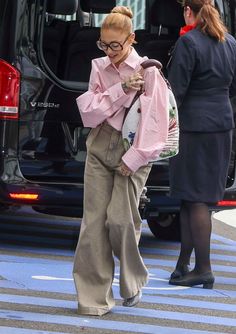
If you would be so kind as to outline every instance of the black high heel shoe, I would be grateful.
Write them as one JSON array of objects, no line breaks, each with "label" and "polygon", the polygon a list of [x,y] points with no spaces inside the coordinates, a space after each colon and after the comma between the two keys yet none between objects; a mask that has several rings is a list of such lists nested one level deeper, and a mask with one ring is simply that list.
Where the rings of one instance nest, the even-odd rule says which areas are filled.
[{"label": "black high heel shoe", "polygon": [[182,276],[186,275],[190,270],[190,266],[188,265],[177,265],[175,269],[170,276],[170,279],[180,278]]},{"label": "black high heel shoe", "polygon": [[192,274],[192,272],[188,273],[190,274],[186,274],[186,275],[179,278],[170,279],[169,282],[169,284],[173,285],[186,286],[193,287],[191,286],[199,285],[203,285],[203,288],[208,289],[212,289],[214,284],[214,280],[215,280],[213,275],[212,272],[207,272],[203,274]]}]

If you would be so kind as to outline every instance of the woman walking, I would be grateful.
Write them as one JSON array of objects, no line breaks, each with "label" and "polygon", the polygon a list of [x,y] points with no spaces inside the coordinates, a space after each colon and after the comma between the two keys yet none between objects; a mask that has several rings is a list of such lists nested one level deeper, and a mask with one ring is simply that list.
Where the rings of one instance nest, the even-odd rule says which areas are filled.
[{"label": "woman walking", "polygon": [[[157,68],[152,67],[142,72],[140,64],[146,59],[139,56],[132,46],[135,38],[132,27],[132,13],[130,9],[119,5],[105,19],[101,28],[101,34],[97,46],[105,52],[105,57],[93,60],[88,91],[76,99],[84,125],[92,128],[87,140],[87,157],[85,170],[84,195],[84,212],[80,234],[75,256],[73,274],[78,296],[78,310],[80,314],[102,315],[110,311],[115,303],[112,290],[112,284],[114,277],[114,255],[120,260],[119,280],[120,284],[120,294],[123,299],[123,306],[132,307],[140,301],[143,286],[148,282],[148,272],[140,255],[138,247],[141,231],[141,220],[138,209],[140,196],[151,168],[149,161],[160,152],[167,138],[168,128],[168,89]],[[136,92],[144,89],[144,93],[140,95],[141,107],[141,114],[138,128],[132,145],[126,152],[123,143],[121,131],[126,108],[130,106]]]}]

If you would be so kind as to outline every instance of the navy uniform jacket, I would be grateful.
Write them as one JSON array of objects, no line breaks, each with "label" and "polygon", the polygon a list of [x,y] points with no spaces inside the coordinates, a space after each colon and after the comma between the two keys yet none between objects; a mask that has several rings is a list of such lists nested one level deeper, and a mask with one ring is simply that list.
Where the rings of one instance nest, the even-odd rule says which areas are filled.
[{"label": "navy uniform jacket", "polygon": [[204,34],[197,29],[193,29],[178,39],[174,49],[170,65],[168,69],[168,77],[177,101],[179,111],[180,129],[185,131],[217,132],[231,129],[234,127],[233,114],[229,96],[236,96],[236,41],[230,34],[226,34],[226,41],[222,43]]}]

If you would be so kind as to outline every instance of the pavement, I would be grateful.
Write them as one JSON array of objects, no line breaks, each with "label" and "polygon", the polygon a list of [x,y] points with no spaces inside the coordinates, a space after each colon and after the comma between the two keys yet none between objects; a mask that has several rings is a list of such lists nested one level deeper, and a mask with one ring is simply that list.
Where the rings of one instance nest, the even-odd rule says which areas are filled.
[{"label": "pavement", "polygon": [[217,230],[217,232],[226,238],[236,241],[236,209],[230,209],[228,210],[224,210],[217,212],[215,212],[212,216],[212,230],[214,234]]},{"label": "pavement", "polygon": [[[170,286],[168,282],[170,274],[175,266],[179,253],[180,243],[160,240],[153,236],[146,222],[143,222],[140,249],[144,262],[149,270],[149,282],[143,289],[143,296],[140,304],[133,308],[123,308],[119,288],[119,261],[115,258],[115,278],[113,284],[113,291],[116,302],[114,310],[101,318],[93,317],[77,316],[77,306],[76,293],[72,275],[75,241],[74,237],[79,231],[80,221],[66,218],[52,217],[35,214],[32,210],[16,210],[14,216],[7,212],[0,217],[0,334],[115,334],[119,333],[128,334],[134,333],[151,334],[236,334],[236,228],[227,224],[234,223],[236,216],[236,209],[214,213],[214,219],[211,246],[211,255],[212,267],[216,280],[213,289],[204,289],[199,286],[193,287]],[[194,257],[192,257],[191,265],[192,269],[194,265]]]},{"label": "pavement", "polygon": [[[141,254],[149,272],[149,282],[143,289],[143,296],[140,304],[133,308],[123,308],[119,288],[119,261],[115,258],[115,278],[113,284],[113,293],[116,301],[116,305],[113,310],[102,318],[79,316],[77,312],[77,306],[76,293],[72,275],[74,251],[66,246],[60,247],[58,241],[62,238],[58,231],[54,231],[54,240],[50,235],[53,231],[48,231],[49,225],[37,219],[32,225],[36,229],[30,232],[30,225],[24,225],[22,220],[20,226],[22,233],[20,238],[17,243],[12,242],[15,233],[20,237],[15,226],[6,231],[6,244],[0,243],[0,334],[116,334],[120,333],[127,334],[135,333],[150,334],[236,334],[236,228],[220,222],[213,224],[213,229],[211,247],[211,255],[212,267],[216,278],[214,289],[204,289],[199,286],[193,287],[170,286],[168,282],[170,274],[175,266],[179,253],[179,242],[170,242],[157,239],[152,234],[146,222],[143,223],[140,245]],[[64,232],[64,239],[67,239],[67,224],[62,221]],[[32,246],[26,244],[26,237],[31,238]],[[46,239],[51,242],[51,246],[45,247]],[[191,262],[192,269],[194,265],[194,256]],[[9,221],[5,226],[10,228]],[[2,235],[3,227],[0,226]],[[222,230],[223,234],[218,232]]]},{"label": "pavement", "polygon": [[236,209],[233,209],[229,210],[224,210],[217,212],[213,214],[213,221],[220,222],[227,224],[231,226],[236,227]]}]

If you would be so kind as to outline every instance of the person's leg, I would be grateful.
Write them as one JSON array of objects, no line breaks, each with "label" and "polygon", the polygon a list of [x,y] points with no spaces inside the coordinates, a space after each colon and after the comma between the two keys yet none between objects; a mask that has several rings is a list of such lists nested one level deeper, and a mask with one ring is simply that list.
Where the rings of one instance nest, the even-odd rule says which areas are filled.
[{"label": "person's leg", "polygon": [[171,279],[179,277],[186,274],[189,270],[190,259],[193,249],[193,244],[192,235],[190,227],[190,218],[188,210],[188,208],[185,201],[182,201],[180,211],[180,218],[181,240],[181,245],[179,257],[174,271],[171,275]]},{"label": "person's leg", "polygon": [[182,277],[170,280],[170,284],[189,286],[204,284],[203,285],[204,288],[213,288],[214,278],[211,270],[210,255],[210,249],[211,227],[211,217],[207,203],[194,203],[188,202],[187,206],[189,214],[189,219],[193,243],[195,255],[195,266],[193,270]]},{"label": "person's leg", "polygon": [[205,203],[193,203],[189,205],[190,223],[193,241],[194,246],[195,258],[195,266],[193,271],[197,274],[201,274],[207,272],[211,272],[210,253],[210,243],[211,233],[212,229],[211,216],[208,205]]},{"label": "person's leg", "polygon": [[[120,259],[120,294],[125,299],[124,306],[132,306],[128,299],[132,298],[138,294],[146,283],[148,278],[148,273],[140,254],[138,246],[141,233],[141,220],[138,208],[141,193],[151,168],[150,166],[139,168],[139,170],[133,176],[127,177],[121,175],[118,171],[115,175],[112,197],[108,210],[107,221],[107,225],[109,229],[109,237],[114,253]],[[140,298],[136,298],[138,303]]]},{"label": "person's leg", "polygon": [[[107,208],[111,198],[113,183],[113,173],[101,162],[101,157],[97,158],[97,155],[90,151],[99,150],[99,145],[105,145],[101,139],[101,135],[96,140],[96,145],[92,144],[88,152],[86,164],[84,183],[84,213],[80,233],[79,240],[75,254],[73,272],[74,280],[78,296],[78,311],[80,314],[101,315],[106,313],[115,305],[112,292],[112,285],[114,274],[114,262],[111,245],[110,244],[108,231],[105,225],[107,217]],[[88,141],[89,143],[94,139],[90,136]],[[107,140],[104,135],[104,140]]]}]

